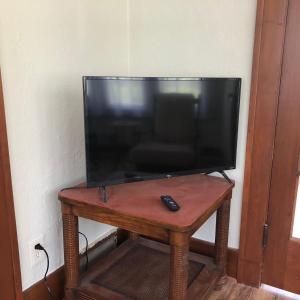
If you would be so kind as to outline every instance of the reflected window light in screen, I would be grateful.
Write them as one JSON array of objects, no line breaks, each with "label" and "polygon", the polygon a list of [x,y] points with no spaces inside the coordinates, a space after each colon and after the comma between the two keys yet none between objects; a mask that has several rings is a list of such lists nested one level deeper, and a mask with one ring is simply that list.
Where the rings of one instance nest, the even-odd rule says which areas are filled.
[{"label": "reflected window light in screen", "polygon": [[145,105],[145,101],[144,88],[145,82],[142,80],[137,80],[133,81],[131,80],[129,85],[129,80],[117,81],[119,80],[112,80],[107,82],[105,86],[107,95],[108,103],[111,107],[117,110],[121,110],[122,111],[127,108],[133,109],[137,111],[141,110]]}]

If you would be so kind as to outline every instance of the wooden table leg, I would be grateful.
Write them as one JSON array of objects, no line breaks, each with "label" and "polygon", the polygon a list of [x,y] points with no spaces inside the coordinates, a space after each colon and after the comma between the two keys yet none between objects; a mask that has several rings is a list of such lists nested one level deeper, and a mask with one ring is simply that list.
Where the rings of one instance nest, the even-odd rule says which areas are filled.
[{"label": "wooden table leg", "polygon": [[173,232],[170,235],[170,245],[171,249],[170,258],[170,267],[169,290],[169,300],[187,300],[187,293],[188,271],[188,264],[189,242],[189,237],[185,234]]},{"label": "wooden table leg", "polygon": [[227,261],[228,239],[229,226],[230,210],[230,202],[231,196],[226,199],[221,206],[217,211],[216,229],[215,248],[215,261],[216,265],[220,268],[222,275],[218,285],[220,288],[226,281],[226,269]]},{"label": "wooden table leg", "polygon": [[78,217],[72,214],[71,207],[63,205],[62,209],[63,215],[63,225],[64,247],[65,274],[65,300],[71,300],[75,299],[74,290],[79,284],[79,250],[78,227]]}]

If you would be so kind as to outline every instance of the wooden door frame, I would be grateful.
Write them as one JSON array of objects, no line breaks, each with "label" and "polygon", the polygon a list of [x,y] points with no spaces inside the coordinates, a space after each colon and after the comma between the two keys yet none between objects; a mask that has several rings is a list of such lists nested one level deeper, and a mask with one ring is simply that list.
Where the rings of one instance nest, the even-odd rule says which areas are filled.
[{"label": "wooden door frame", "polygon": [[[5,114],[3,94],[2,83],[1,70],[0,72],[0,163],[0,183],[3,188],[0,189],[0,199],[5,202],[7,221],[8,226],[9,238],[8,242],[10,243],[11,261],[13,271],[14,283],[13,281],[14,288],[15,300],[23,300],[22,293],[21,276],[20,267],[18,247],[17,234],[14,207],[13,198],[11,177],[8,145],[6,127]],[[3,268],[2,271],[6,271]],[[12,298],[7,300],[13,300]]]},{"label": "wooden door frame", "polygon": [[242,213],[240,236],[240,244],[237,281],[254,286],[258,286],[261,282],[261,276],[263,264],[263,248],[262,244],[263,236],[263,228],[267,218],[270,186],[274,146],[279,96],[284,45],[287,15],[289,0],[258,0],[254,48],[253,58],[251,91],[246,154],[246,163],[245,168]]}]

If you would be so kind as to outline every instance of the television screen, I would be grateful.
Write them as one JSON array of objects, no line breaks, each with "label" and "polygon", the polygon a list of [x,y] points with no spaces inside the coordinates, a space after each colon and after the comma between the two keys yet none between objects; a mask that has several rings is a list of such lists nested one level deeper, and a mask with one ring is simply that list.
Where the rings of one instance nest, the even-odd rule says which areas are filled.
[{"label": "television screen", "polygon": [[174,78],[100,77],[88,76],[83,78],[85,125],[86,159],[87,181],[88,186],[99,186],[168,176],[172,176],[202,172],[226,170],[235,168],[241,79],[237,78]]}]

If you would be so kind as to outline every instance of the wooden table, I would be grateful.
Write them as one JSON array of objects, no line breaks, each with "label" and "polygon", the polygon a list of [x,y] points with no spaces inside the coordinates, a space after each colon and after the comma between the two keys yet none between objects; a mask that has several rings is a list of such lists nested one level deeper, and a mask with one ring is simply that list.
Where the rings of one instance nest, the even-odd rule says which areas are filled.
[{"label": "wooden table", "polygon": [[[58,194],[62,204],[65,264],[66,279],[65,288],[65,299],[100,299],[95,294],[86,294],[81,288],[84,276],[80,276],[79,271],[78,238],[78,217],[86,218],[115,226],[132,232],[132,238],[134,239],[141,235],[170,243],[169,300],[195,299],[193,295],[199,291],[199,287],[187,287],[188,278],[189,240],[193,233],[217,210],[215,249],[215,270],[219,276],[225,275],[226,267],[230,205],[233,183],[228,183],[225,179],[205,175],[197,174],[166,179],[161,179],[109,186],[107,190],[109,200],[105,204],[101,198],[101,193],[98,188],[87,189],[83,188],[64,190]],[[170,195],[182,206],[178,212],[171,212],[160,202],[160,195]],[[108,299],[131,299],[124,296],[113,294]],[[106,299],[103,294],[101,299]],[[79,290],[81,296],[77,296]]]}]

